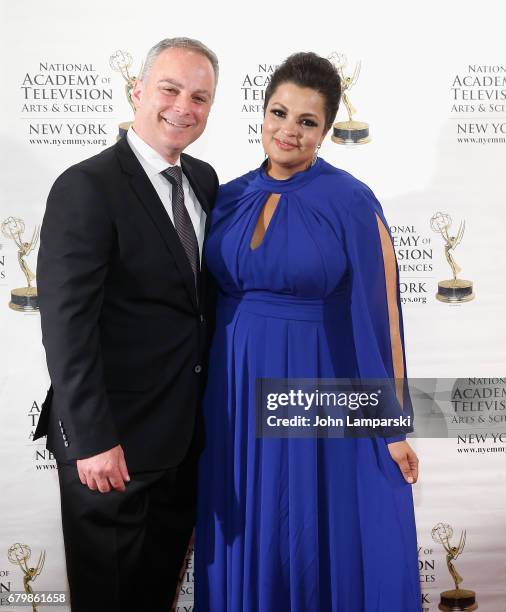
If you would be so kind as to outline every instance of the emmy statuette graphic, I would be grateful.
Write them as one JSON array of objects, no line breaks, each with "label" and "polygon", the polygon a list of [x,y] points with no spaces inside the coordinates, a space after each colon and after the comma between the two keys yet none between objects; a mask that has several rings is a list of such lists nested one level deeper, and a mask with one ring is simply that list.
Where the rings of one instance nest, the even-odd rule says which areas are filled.
[{"label": "emmy statuette graphic", "polygon": [[[137,77],[133,76],[128,72],[132,64],[132,56],[128,51],[117,50],[110,56],[109,61],[110,67],[115,71],[120,73],[125,81],[125,94],[130,105],[135,115],[135,108],[132,99],[132,91]],[[130,120],[119,124],[119,130],[117,140],[125,136],[132,123]],[[140,68],[139,75],[142,71],[142,67]]]},{"label": "emmy statuette graphic", "polygon": [[333,125],[333,130],[332,141],[338,144],[352,145],[363,144],[370,142],[369,127],[367,123],[353,120],[353,115],[357,112],[351,103],[348,94],[349,90],[354,86],[358,79],[361,67],[361,63],[359,60],[351,74],[346,74],[346,68],[348,64],[347,58],[345,54],[339,54],[334,52],[328,59],[335,65],[341,79],[341,87],[342,99],[345,105],[348,116],[348,121],[344,121],[338,122]]},{"label": "emmy statuette graphic", "polygon": [[461,270],[454,258],[453,253],[454,249],[460,244],[465,230],[465,221],[461,222],[456,236],[451,236],[449,232],[452,222],[450,215],[440,212],[436,212],[430,220],[431,229],[435,232],[440,234],[445,242],[445,256],[452,270],[453,275],[452,279],[440,281],[438,284],[438,290],[436,297],[439,301],[447,303],[459,303],[471,301],[475,296],[473,292],[473,281],[456,278],[458,274]]},{"label": "emmy statuette graphic", "polygon": [[463,579],[456,569],[453,563],[463,551],[466,540],[466,531],[462,531],[458,546],[452,546],[450,540],[453,535],[453,529],[449,524],[439,523],[432,530],[432,538],[437,544],[441,544],[446,552],[446,560],[448,569],[455,585],[455,589],[445,591],[440,594],[440,603],[438,606],[439,610],[446,612],[468,612],[478,609],[475,591],[460,588]]},{"label": "emmy statuette graphic", "polygon": [[33,312],[38,310],[38,303],[37,288],[31,284],[35,279],[35,275],[30,269],[25,259],[37,246],[40,232],[40,228],[36,226],[31,239],[28,243],[21,238],[25,231],[25,224],[23,220],[15,217],[8,217],[1,225],[1,231],[4,237],[14,240],[15,243],[18,248],[18,262],[26,278],[27,286],[20,288],[13,289],[11,292],[11,300],[9,303],[10,308],[17,311],[26,312]]},{"label": "emmy statuette graphic", "polygon": [[[29,546],[25,544],[15,543],[8,550],[7,555],[10,562],[20,567],[23,573],[23,581],[24,589],[26,594],[33,595],[34,593],[30,583],[34,581],[41,574],[45,560],[45,551],[41,551],[36,567],[29,567],[27,562],[31,556],[31,550]],[[37,612],[37,608],[34,602],[32,602],[32,612]]]}]

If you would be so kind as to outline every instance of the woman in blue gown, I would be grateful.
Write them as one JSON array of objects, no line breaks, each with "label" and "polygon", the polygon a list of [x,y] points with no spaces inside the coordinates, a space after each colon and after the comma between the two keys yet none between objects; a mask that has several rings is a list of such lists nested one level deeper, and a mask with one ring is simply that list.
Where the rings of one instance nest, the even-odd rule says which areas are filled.
[{"label": "woman in blue gown", "polygon": [[[212,346],[205,402],[206,445],[200,464],[195,556],[195,609],[199,612],[413,612],[421,611],[416,535],[411,485],[417,478],[417,458],[402,434],[394,437],[332,438],[257,438],[255,385],[257,378],[394,378],[402,384],[406,376],[402,325],[395,254],[382,208],[367,185],[317,157],[318,148],[336,116],[340,92],[339,76],[330,62],[310,52],[289,57],[274,73],[265,95],[263,143],[268,158],[262,166],[220,188],[206,247],[207,263],[219,286],[216,328]],[[404,393],[398,393],[400,412]]]}]

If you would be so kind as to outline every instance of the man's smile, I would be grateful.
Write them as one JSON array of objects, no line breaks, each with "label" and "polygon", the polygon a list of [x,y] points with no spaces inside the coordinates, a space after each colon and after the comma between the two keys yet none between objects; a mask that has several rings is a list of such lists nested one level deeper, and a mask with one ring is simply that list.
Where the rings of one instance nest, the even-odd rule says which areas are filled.
[{"label": "man's smile", "polygon": [[190,124],[180,123],[172,121],[164,117],[162,117],[167,124],[177,128],[187,128],[193,126]]}]

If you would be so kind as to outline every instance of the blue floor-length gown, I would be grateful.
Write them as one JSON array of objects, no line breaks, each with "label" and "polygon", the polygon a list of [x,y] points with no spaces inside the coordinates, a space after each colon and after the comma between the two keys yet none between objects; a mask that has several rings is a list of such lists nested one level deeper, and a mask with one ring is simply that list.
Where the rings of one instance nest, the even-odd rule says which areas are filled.
[{"label": "blue floor-length gown", "polygon": [[[403,348],[395,354],[394,343],[403,341],[397,275],[393,278],[399,326],[388,303],[387,276],[378,220],[386,225],[381,208],[371,191],[356,179],[319,158],[314,166],[283,181],[270,178],[262,167],[220,188],[206,247],[207,262],[220,290],[204,408],[207,442],[200,464],[195,556],[195,609],[199,612],[417,612],[421,610],[412,491],[389,454],[385,438],[303,439],[256,438],[255,382],[258,377],[282,378],[393,377]],[[270,193],[282,194],[260,245],[253,250],[249,244],[262,209]]]}]

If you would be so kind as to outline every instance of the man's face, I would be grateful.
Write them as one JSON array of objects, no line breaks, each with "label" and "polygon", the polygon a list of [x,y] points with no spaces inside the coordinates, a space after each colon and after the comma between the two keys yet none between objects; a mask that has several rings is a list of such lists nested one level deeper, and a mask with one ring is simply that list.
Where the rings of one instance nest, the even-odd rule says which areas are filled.
[{"label": "man's face", "polygon": [[174,163],[185,148],[200,136],[205,128],[211,105],[215,86],[214,70],[209,60],[203,55],[192,50],[181,48],[171,48],[160,53],[153,64],[144,81],[137,80],[132,93],[136,112],[133,126],[136,133],[148,144],[170,163]]}]

